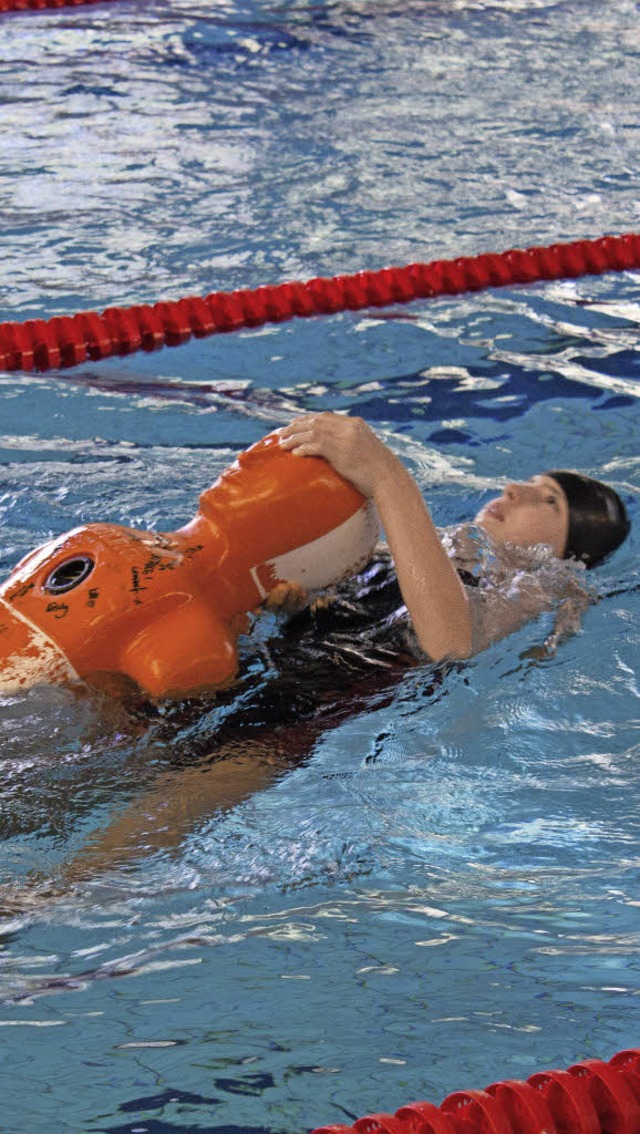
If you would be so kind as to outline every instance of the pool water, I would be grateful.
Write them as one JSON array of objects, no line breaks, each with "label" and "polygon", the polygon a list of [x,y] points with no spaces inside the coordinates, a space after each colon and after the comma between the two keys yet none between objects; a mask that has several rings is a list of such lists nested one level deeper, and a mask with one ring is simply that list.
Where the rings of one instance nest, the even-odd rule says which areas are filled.
[{"label": "pool water", "polygon": [[[259,761],[203,797],[198,817],[164,842],[154,818],[181,784],[171,756],[214,736],[216,705],[152,720],[129,717],[117,707],[46,689],[0,701],[0,1086],[0,1130],[10,1132],[287,1134],[534,1071],[637,1045],[639,856],[638,533],[593,578],[603,599],[587,612],[582,632],[542,664],[522,656],[550,630],[542,620],[447,675],[435,691],[422,669],[337,723],[302,732],[286,765]],[[3,16],[0,40],[0,188],[4,218],[0,319],[22,319],[558,240],[637,229],[638,6],[626,0],[302,3],[113,1],[84,9]],[[342,409],[363,415],[408,463],[442,524],[467,518],[504,478],[565,464],[617,483],[638,529],[638,341],[640,281],[628,272],[292,323],[42,375],[0,374],[0,566],[5,574],[30,547],[81,522],[100,519],[163,530],[193,516],[198,495],[241,449],[303,409]],[[83,874],[75,889],[26,913],[12,907],[10,894],[38,878],[40,891],[109,826],[148,807],[147,834]]]}]

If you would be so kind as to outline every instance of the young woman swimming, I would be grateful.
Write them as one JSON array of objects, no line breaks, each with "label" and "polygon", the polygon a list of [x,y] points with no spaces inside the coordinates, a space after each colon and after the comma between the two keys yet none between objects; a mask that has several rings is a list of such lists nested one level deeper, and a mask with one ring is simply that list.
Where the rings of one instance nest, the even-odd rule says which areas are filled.
[{"label": "young woman swimming", "polygon": [[[577,561],[592,568],[623,542],[630,527],[623,503],[615,491],[603,483],[574,472],[554,470],[506,486],[501,495],[484,506],[475,519],[475,531],[470,524],[441,535],[435,527],[418,486],[397,456],[379,439],[362,419],[326,413],[299,417],[281,431],[280,445],[298,457],[321,456],[376,505],[385,532],[400,589],[420,650],[433,661],[465,659],[546,611],[558,607],[560,632],[570,630],[589,600],[573,564]],[[560,561],[567,561],[566,570],[559,569]]]}]

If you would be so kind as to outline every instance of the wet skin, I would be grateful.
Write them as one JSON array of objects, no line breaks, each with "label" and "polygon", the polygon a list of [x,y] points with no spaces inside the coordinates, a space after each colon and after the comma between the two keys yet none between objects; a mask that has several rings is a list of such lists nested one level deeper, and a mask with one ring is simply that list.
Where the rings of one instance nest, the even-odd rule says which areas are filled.
[{"label": "wet skin", "polygon": [[501,496],[493,499],[481,509],[475,521],[495,540],[501,543],[513,543],[521,546],[544,544],[550,546],[557,558],[563,558],[567,545],[569,525],[569,507],[564,491],[552,477],[542,474],[523,482],[510,482],[505,488]]}]

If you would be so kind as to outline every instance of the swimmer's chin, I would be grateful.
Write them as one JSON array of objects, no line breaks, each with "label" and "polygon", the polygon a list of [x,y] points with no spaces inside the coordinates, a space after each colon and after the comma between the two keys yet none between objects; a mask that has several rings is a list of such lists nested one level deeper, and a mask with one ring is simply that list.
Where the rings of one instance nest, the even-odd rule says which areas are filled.
[{"label": "swimmer's chin", "polygon": [[483,509],[475,518],[475,524],[479,528],[492,539],[498,542],[504,542],[504,535],[503,530],[504,523],[503,519],[496,514],[489,513],[487,509]]}]

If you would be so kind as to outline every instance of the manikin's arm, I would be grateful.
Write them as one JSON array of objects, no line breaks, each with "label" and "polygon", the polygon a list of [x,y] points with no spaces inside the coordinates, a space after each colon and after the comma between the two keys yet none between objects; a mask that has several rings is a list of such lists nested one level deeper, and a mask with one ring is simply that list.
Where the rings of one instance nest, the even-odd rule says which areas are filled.
[{"label": "manikin's arm", "polygon": [[470,656],[472,645],[471,616],[467,596],[454,567],[447,556],[417,485],[401,462],[377,437],[362,419],[323,413],[298,418],[281,430],[281,445],[299,457],[311,455],[325,457],[336,471],[375,503],[396,568],[399,585],[421,647],[433,661],[461,659]]}]

